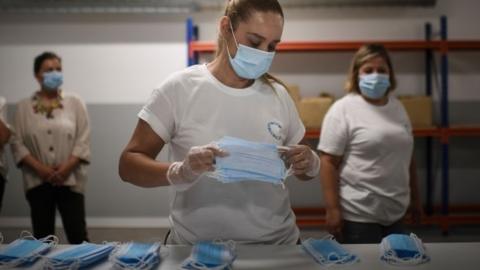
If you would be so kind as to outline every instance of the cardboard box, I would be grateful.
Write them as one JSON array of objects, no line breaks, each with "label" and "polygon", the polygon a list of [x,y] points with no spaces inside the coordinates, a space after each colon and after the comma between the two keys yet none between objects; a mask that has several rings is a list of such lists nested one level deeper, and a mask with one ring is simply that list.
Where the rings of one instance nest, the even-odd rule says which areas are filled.
[{"label": "cardboard box", "polygon": [[411,122],[413,128],[427,128],[433,126],[433,102],[431,96],[399,96],[398,98],[405,108]]},{"label": "cardboard box", "polygon": [[305,98],[300,101],[299,106],[299,113],[302,120],[306,128],[320,128],[324,117],[331,105],[333,104],[334,100],[332,97],[313,97],[311,98]]}]

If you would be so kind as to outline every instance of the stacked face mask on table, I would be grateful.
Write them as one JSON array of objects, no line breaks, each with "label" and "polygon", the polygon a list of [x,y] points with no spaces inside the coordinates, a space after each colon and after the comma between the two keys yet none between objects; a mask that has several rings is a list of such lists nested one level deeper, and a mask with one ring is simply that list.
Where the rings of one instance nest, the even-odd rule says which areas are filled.
[{"label": "stacked face mask on table", "polygon": [[302,245],[306,252],[310,255],[320,264],[324,266],[338,265],[347,264],[352,264],[360,260],[356,255],[352,254],[343,247],[334,239],[332,235],[328,235],[322,239],[314,239],[310,238],[302,242]]},{"label": "stacked face mask on table", "polygon": [[232,137],[224,137],[217,142],[217,145],[229,154],[225,157],[217,157],[215,166],[217,170],[209,175],[222,182],[227,183],[242,181],[254,180],[277,184],[281,184],[286,176],[286,167],[277,150],[277,145],[273,144],[259,143]]},{"label": "stacked face mask on table", "polygon": [[59,270],[64,269],[81,269],[92,265],[98,263],[103,260],[106,259],[115,247],[115,243],[103,244],[95,244],[84,242],[84,243],[65,249],[61,250],[50,255],[46,256],[45,269],[55,269]]},{"label": "stacked face mask on table", "polygon": [[415,234],[411,233],[410,235],[398,234],[391,234],[384,238],[382,240],[380,244],[381,260],[393,265],[415,265],[427,262],[431,259],[429,257],[426,253],[425,248],[422,242]]},{"label": "stacked face mask on table", "polygon": [[224,270],[232,269],[232,265],[236,257],[235,250],[235,245],[233,241],[223,242],[213,242],[205,241],[203,242],[199,242],[194,245],[192,249],[191,255],[182,263],[182,269],[193,270]]},{"label": "stacked face mask on table", "polygon": [[109,259],[113,264],[115,268],[120,269],[150,269],[157,265],[160,261],[159,250],[161,245],[159,242],[151,243],[141,243],[131,242],[122,245],[117,248],[111,255]]},{"label": "stacked face mask on table", "polygon": [[58,239],[54,236],[49,236],[38,240],[34,238],[30,233],[23,232],[19,239],[16,240],[4,247],[0,252],[0,268],[7,269],[20,266],[25,267],[31,266],[34,263],[51,249],[57,245]]}]

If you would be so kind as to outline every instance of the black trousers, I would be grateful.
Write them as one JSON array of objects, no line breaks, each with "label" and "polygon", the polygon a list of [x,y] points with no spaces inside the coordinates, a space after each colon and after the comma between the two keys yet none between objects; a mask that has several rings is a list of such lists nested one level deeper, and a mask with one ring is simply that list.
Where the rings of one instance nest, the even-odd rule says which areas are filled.
[{"label": "black trousers", "polygon": [[0,176],[0,211],[1,213],[3,198],[4,192],[5,190],[6,180],[1,174]]},{"label": "black trousers", "polygon": [[339,240],[340,243],[349,244],[370,243],[379,244],[384,237],[388,235],[393,233],[400,234],[406,234],[405,229],[402,221],[396,222],[388,226],[384,226],[380,224],[374,223],[367,223],[355,222],[344,220],[342,230],[342,234]]},{"label": "black trousers", "polygon": [[84,195],[76,192],[71,191],[69,187],[59,186],[54,186],[48,183],[46,183],[27,191],[26,196],[30,206],[32,223],[34,236],[38,239],[55,233],[55,217],[56,209],[58,209],[60,214],[65,232],[68,240],[70,244],[78,244],[88,240],[86,227]]}]

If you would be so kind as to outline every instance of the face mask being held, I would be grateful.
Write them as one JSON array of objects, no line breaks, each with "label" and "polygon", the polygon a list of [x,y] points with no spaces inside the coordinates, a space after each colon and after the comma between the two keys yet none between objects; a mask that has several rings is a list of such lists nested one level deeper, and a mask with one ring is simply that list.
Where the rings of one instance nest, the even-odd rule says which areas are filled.
[{"label": "face mask being held", "polygon": [[375,73],[359,75],[359,87],[361,92],[365,97],[373,99],[379,99],[383,97],[387,91],[390,86],[389,76],[385,74]]},{"label": "face mask being held", "polygon": [[230,27],[237,49],[236,55],[232,58],[227,47],[227,51],[230,63],[235,72],[239,77],[247,79],[257,79],[268,71],[272,63],[275,53],[276,52],[268,52],[243,45],[238,43],[235,36],[231,22],[230,23]]},{"label": "face mask being held", "polygon": [[42,85],[45,90],[52,91],[56,91],[62,85],[63,81],[63,75],[61,72],[57,71],[51,71],[43,73],[43,78]]}]

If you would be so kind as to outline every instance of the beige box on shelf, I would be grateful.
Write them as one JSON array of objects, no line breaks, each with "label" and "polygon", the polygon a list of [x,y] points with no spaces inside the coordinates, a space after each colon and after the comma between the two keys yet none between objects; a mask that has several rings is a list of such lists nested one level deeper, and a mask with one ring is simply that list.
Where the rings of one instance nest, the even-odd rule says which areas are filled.
[{"label": "beige box on shelf", "polygon": [[333,104],[334,100],[332,97],[312,97],[310,98],[305,98],[300,101],[299,106],[299,113],[302,120],[306,128],[320,128],[324,117],[331,105]]},{"label": "beige box on shelf", "polygon": [[433,126],[433,102],[431,96],[399,96],[398,98],[405,108],[411,122],[413,128],[427,128]]}]

